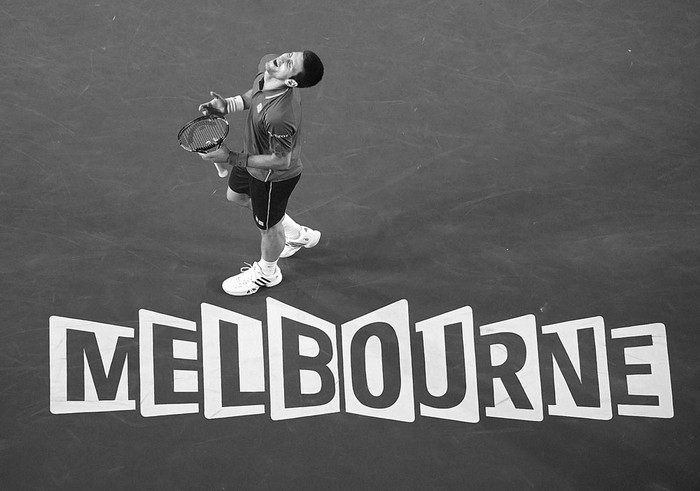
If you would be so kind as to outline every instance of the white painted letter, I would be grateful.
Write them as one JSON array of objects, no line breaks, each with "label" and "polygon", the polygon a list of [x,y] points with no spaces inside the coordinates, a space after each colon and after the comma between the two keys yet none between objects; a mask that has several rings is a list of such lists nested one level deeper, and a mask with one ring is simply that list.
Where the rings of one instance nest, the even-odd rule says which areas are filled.
[{"label": "white painted letter", "polygon": [[490,352],[491,366],[498,369],[493,381],[493,389],[494,407],[485,407],[486,415],[490,417],[534,421],[543,421],[543,408],[539,362],[536,322],[532,314],[480,327],[481,335],[485,337],[493,336],[496,341],[491,343]]},{"label": "white painted letter", "polygon": [[398,421],[411,422],[415,420],[415,416],[408,305],[407,300],[401,300],[342,325],[343,357],[346,410],[350,413]]},{"label": "white painted letter", "polygon": [[[235,362],[236,373],[228,373],[228,377],[236,377],[232,382],[234,395],[246,394],[250,397],[254,393],[260,393],[264,398],[265,386],[263,339],[262,322],[246,316],[208,304],[201,304],[202,321],[203,380],[204,392],[204,416],[209,419],[223,418],[247,415],[264,414],[265,404],[245,404],[229,406],[223,406],[224,378],[222,377],[221,322],[235,324],[236,352],[229,355]],[[229,356],[222,361],[228,361]]]},{"label": "white painted letter", "polygon": [[[340,396],[338,388],[338,352],[335,325],[324,320],[268,297],[267,301],[268,317],[268,332],[270,379],[270,397],[271,419],[280,420],[340,412]],[[292,321],[283,326],[283,318]]]},{"label": "white painted letter", "polygon": [[[199,403],[156,403],[155,394],[157,389],[155,381],[156,377],[154,359],[154,339],[155,325],[179,330],[192,331],[196,332],[197,328],[194,322],[146,310],[139,310],[140,375],[140,408],[142,416],[147,417],[168,415],[197,413],[199,409]],[[172,369],[172,381],[173,393],[196,393],[198,389],[198,372],[193,370]],[[172,357],[168,358],[161,356],[167,353],[159,353],[159,358],[177,360],[197,360],[197,344],[192,341],[182,340],[173,338],[170,346]]]},{"label": "white painted letter", "polygon": [[[49,338],[50,350],[49,354],[50,374],[50,413],[57,414],[135,410],[135,400],[128,400],[128,373],[129,357],[124,352],[119,360],[114,359],[121,338],[134,338],[134,329],[130,328],[62,317],[52,316],[49,321]],[[89,363],[86,350],[89,346],[80,343],[70,355],[80,358],[82,365],[82,379],[75,382],[82,387],[82,400],[68,400],[69,377],[68,372],[68,336],[77,336],[79,333],[90,333],[92,341],[96,347],[103,365],[96,368],[97,362]],[[116,386],[116,392],[103,401],[98,395],[98,388],[95,382],[96,374],[98,379]],[[119,368],[115,363],[122,362],[121,372],[112,371]]]},{"label": "white painted letter", "polygon": [[611,329],[611,335],[612,339],[642,337],[649,336],[652,342],[641,345],[624,347],[624,359],[628,366],[637,366],[642,373],[631,374],[627,376],[628,393],[632,396],[650,396],[658,398],[658,404],[654,405],[632,404],[618,404],[618,414],[625,416],[632,416],[662,418],[672,418],[674,414],[670,368],[665,327],[662,323]]},{"label": "white painted letter", "polygon": [[416,324],[416,331],[423,334],[426,386],[428,394],[435,398],[448,395],[449,387],[446,337],[448,328],[461,330],[462,346],[455,346],[453,351],[457,350],[461,351],[460,370],[464,369],[464,378],[452,381],[459,389],[463,388],[464,394],[460,393],[461,400],[446,407],[434,407],[421,402],[419,406],[421,415],[431,417],[472,423],[476,423],[480,420],[472,310],[469,306],[428,319]]},{"label": "white painted letter", "polygon": [[[542,333],[555,335],[563,347],[566,355],[571,363],[566,365],[566,369],[561,366],[561,362],[552,352],[555,404],[548,406],[549,415],[605,420],[612,419],[612,408],[607,363],[607,354],[605,336],[604,321],[602,317],[586,319],[570,321],[546,326],[542,326]],[[583,362],[580,355],[579,336],[591,329],[594,346],[595,365],[586,362],[588,369],[584,374]],[[576,403],[571,384],[579,382],[582,390],[587,384],[589,392],[597,388],[596,398],[599,406],[582,406]],[[571,379],[568,383],[566,374]],[[589,381],[585,385],[584,380]],[[568,368],[572,367],[574,372]]]}]

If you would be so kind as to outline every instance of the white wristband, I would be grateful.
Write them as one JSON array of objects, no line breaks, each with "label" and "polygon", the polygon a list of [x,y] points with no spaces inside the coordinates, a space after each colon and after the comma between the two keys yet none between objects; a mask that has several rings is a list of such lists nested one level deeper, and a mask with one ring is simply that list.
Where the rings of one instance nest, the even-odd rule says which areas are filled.
[{"label": "white wristband", "polygon": [[227,113],[232,113],[237,111],[241,111],[245,109],[245,104],[243,99],[239,94],[237,96],[226,98],[226,103]]}]

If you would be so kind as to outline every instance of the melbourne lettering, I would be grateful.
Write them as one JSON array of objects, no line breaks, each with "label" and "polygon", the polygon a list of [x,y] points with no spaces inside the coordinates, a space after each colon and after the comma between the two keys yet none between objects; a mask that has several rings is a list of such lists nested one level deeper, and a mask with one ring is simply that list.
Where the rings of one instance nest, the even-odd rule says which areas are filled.
[{"label": "melbourne lettering", "polygon": [[478,423],[482,417],[542,422],[548,416],[610,421],[614,416],[672,418],[674,413],[670,369],[665,326],[659,323],[607,329],[601,316],[537,327],[535,315],[528,315],[476,327],[471,307],[465,307],[411,324],[408,301],[402,300],[339,325],[268,297],[266,322],[209,304],[202,304],[199,322],[146,310],[139,311],[138,329],[52,315],[49,321],[50,357],[50,411],[55,414],[125,411],[137,411],[144,417],[199,413],[209,419],[267,415],[275,421],[343,412],[349,414],[411,423],[418,417]]}]

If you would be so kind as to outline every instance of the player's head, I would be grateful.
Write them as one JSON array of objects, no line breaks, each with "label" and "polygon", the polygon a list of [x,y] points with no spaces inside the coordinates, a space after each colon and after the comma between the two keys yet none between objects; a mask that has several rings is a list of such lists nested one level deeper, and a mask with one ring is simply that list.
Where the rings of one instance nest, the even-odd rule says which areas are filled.
[{"label": "player's head", "polygon": [[309,50],[302,51],[303,59],[303,65],[302,70],[290,79],[296,81],[296,86],[302,88],[315,86],[322,79],[324,72],[324,66],[317,54]]},{"label": "player's head", "polygon": [[265,70],[269,76],[278,80],[290,87],[310,87],[317,84],[321,80],[324,70],[323,64],[317,55],[311,51],[297,51],[295,52],[288,52],[268,61],[265,65]]}]

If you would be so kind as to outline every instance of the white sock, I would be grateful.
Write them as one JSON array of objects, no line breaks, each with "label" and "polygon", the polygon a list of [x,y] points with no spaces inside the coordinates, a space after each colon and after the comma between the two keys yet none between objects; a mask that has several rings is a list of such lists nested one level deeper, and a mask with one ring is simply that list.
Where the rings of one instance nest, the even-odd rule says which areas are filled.
[{"label": "white sock", "polygon": [[265,260],[261,258],[258,263],[264,275],[268,276],[273,274],[274,273],[276,269],[277,261],[271,262],[265,261]]},{"label": "white sock", "polygon": [[285,238],[296,239],[300,236],[301,232],[301,226],[297,223],[287,214],[285,214],[282,220],[282,225],[284,229],[285,234]]}]

